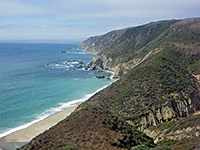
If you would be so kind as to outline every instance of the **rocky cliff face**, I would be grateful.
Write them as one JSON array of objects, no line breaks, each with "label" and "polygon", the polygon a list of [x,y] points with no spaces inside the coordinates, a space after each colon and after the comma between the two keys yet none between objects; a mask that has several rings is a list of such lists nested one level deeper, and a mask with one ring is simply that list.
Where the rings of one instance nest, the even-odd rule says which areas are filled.
[{"label": "rocky cliff face", "polygon": [[155,143],[157,143],[164,140],[179,140],[185,138],[200,138],[200,127],[199,123],[200,119],[200,113],[199,111],[195,113],[187,116],[189,117],[179,118],[178,120],[169,122],[170,123],[165,123],[145,129],[143,132],[148,135],[148,136],[153,137]]},{"label": "rocky cliff face", "polygon": [[[107,58],[108,57],[103,54],[99,56],[100,55],[98,55],[91,60],[87,65],[86,67],[91,69],[94,70],[110,70],[114,72],[115,73],[115,77],[118,77],[124,74],[126,74],[132,69],[143,62],[144,61],[153,54],[157,53],[159,51],[154,51],[156,52],[149,52],[148,54],[141,58],[135,58],[127,62],[117,63],[113,64],[113,59],[111,57]],[[117,62],[119,61],[117,60],[116,60]]]},{"label": "rocky cliff face", "polygon": [[193,113],[198,111],[199,110],[200,110],[199,104],[200,106],[199,99],[200,97],[196,95],[197,96],[193,97],[191,101],[190,97],[188,100],[175,100],[174,104],[171,106],[166,103],[167,104],[162,104],[162,106],[158,109],[152,110],[154,109],[147,111],[145,115],[140,116],[132,121],[131,120],[127,121],[131,124],[134,124],[138,129],[139,130],[143,132],[151,126],[156,126],[163,123],[169,122],[173,120],[177,120],[177,118],[184,117],[186,117]]}]

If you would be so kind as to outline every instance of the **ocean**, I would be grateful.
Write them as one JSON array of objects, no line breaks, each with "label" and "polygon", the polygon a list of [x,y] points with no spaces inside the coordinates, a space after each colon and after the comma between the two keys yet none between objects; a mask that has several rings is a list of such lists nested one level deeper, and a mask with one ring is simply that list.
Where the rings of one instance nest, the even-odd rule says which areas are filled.
[{"label": "ocean", "polygon": [[95,55],[84,54],[83,50],[77,49],[78,44],[66,44],[22,43],[0,43],[0,138],[11,133],[29,126],[34,123],[44,119],[51,115],[70,107],[76,106],[77,102],[81,102],[86,100],[94,94],[98,90],[112,83],[114,80],[98,79],[95,76],[108,74],[105,72],[86,70],[78,66],[87,64]]}]

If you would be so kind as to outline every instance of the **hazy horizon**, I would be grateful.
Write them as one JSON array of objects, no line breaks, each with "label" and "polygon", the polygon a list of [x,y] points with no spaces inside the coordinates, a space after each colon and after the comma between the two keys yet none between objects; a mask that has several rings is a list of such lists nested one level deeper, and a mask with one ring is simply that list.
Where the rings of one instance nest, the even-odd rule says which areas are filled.
[{"label": "hazy horizon", "polygon": [[0,40],[3,41],[65,41],[72,41],[74,40],[78,42],[91,36],[100,35],[113,30],[140,25],[161,20],[181,19],[188,18],[200,17],[200,4],[198,0],[185,1],[179,0],[160,1],[158,0],[116,0],[114,3],[110,0],[87,0],[83,1],[79,0],[72,1],[66,0],[42,0],[44,1],[36,0],[0,0]]},{"label": "hazy horizon", "polygon": [[62,40],[47,40],[49,39],[45,40],[46,39],[42,40],[0,40],[0,43],[56,43],[60,44],[58,43],[62,44],[66,44],[64,43],[69,44],[77,44],[86,39],[86,38],[82,39],[79,39],[65,40],[60,39]]}]

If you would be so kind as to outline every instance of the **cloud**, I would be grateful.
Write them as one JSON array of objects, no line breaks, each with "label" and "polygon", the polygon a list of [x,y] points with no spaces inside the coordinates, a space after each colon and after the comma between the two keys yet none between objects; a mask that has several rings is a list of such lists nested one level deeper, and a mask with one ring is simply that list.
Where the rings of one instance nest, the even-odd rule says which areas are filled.
[{"label": "cloud", "polygon": [[[64,33],[68,37],[85,37],[97,34],[104,33],[113,29],[117,29],[130,26],[133,26],[163,19],[173,19],[191,17],[200,17],[200,5],[199,0],[192,0],[188,1],[180,0],[169,0],[165,1],[157,0],[91,0],[0,0],[0,27],[2,38],[6,37],[7,38],[15,35],[33,38],[27,34],[36,35],[33,37],[37,38],[36,34],[37,35],[43,37],[46,35],[46,38],[59,38],[64,37]],[[24,33],[28,31],[30,33]]]},{"label": "cloud", "polygon": [[5,17],[14,16],[34,16],[34,15],[36,16],[46,13],[47,10],[44,8],[39,6],[28,4],[30,3],[25,3],[21,1],[17,0],[0,0],[0,15]]},{"label": "cloud", "polygon": [[[66,17],[73,18],[71,17],[82,18],[87,18],[96,17],[100,18],[104,17],[108,18],[113,17],[126,17],[133,16],[140,13],[144,14],[144,12],[148,12],[151,14],[158,15],[157,12],[161,12],[166,14],[169,13],[176,13],[180,12],[183,13],[188,10],[196,12],[198,10],[193,10],[194,7],[200,6],[199,0],[189,0],[191,1],[175,0],[162,1],[160,0],[114,0],[116,1],[110,0],[70,0],[45,0],[41,1],[37,0],[33,1],[34,0],[0,0],[0,16],[26,16],[49,17]],[[197,12],[200,13],[200,11]]]}]

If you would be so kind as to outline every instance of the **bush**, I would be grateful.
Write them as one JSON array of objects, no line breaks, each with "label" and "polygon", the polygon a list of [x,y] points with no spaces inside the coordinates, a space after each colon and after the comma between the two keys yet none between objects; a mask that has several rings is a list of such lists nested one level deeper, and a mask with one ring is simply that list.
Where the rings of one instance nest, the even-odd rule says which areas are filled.
[{"label": "bush", "polygon": [[171,150],[170,146],[158,146],[160,147],[153,148],[150,150]]},{"label": "bush", "polygon": [[136,146],[131,148],[131,150],[150,150],[150,149],[148,146],[144,145],[138,145]]},{"label": "bush", "polygon": [[75,150],[78,149],[73,146],[66,146],[61,149],[63,150]]}]

